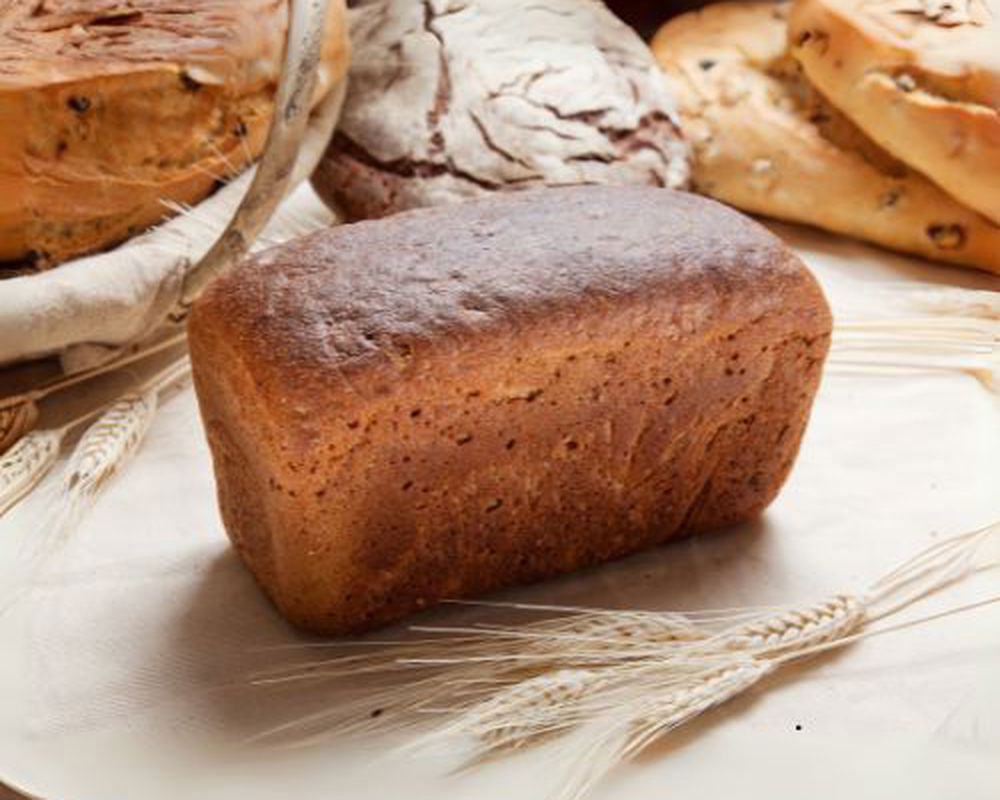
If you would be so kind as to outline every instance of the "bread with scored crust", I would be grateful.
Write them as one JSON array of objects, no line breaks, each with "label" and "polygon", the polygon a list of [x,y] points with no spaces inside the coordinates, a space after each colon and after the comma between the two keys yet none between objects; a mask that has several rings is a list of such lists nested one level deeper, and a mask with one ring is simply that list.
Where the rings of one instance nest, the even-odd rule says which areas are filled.
[{"label": "bread with scored crust", "polygon": [[[111,246],[155,224],[169,213],[167,203],[195,203],[209,193],[218,181],[235,174],[262,152],[282,61],[287,13],[287,0],[132,0],[129,4],[107,0],[47,0],[0,4],[0,262],[29,261],[41,268]],[[344,2],[330,2],[317,97],[321,96],[346,73],[348,49]]]},{"label": "bread with scored crust", "polygon": [[777,493],[796,455],[828,345],[832,318],[818,285],[796,256],[760,225],[710,200],[665,189],[588,187],[518,192],[333,228],[261,253],[212,285],[195,306],[188,326],[196,388],[214,463],[223,520],[237,550],[283,614],[303,628],[333,634],[366,630],[447,598],[470,596],[595,564],[680,536],[738,522],[759,513]]},{"label": "bread with scored crust", "polygon": [[689,171],[689,153],[678,127],[669,86],[644,42],[597,0],[539,0],[529,3],[489,0],[458,4],[447,0],[366,0],[351,12],[353,54],[349,89],[335,135],[312,180],[322,198],[351,221],[385,216],[405,210],[461,201],[494,192],[586,184],[644,185],[685,188]]}]

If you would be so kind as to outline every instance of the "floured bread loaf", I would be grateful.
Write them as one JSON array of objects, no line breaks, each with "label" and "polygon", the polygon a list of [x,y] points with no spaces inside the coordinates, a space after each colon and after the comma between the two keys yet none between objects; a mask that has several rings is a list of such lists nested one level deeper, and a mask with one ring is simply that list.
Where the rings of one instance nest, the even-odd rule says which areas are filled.
[{"label": "floured bread loaf", "polygon": [[800,67],[788,54],[786,43],[788,5],[768,2],[716,4],[671,20],[658,33],[652,45],[665,70],[672,76],[686,135],[694,148],[693,181],[696,189],[747,211],[813,225],[933,259],[1000,272],[1000,227],[959,203],[933,183],[886,152],[832,106],[803,78]]},{"label": "floured bread loaf", "polygon": [[828,345],[831,321],[823,295],[803,265],[775,236],[732,210],[696,195],[642,187],[581,187],[512,193],[330,229],[261,253],[215,283],[196,304],[188,326],[196,388],[213,457],[223,521],[239,553],[281,611],[297,625],[329,634],[363,630],[447,598],[476,594],[605,561],[669,539],[746,519],[760,512],[777,493],[796,455]]},{"label": "floured bread loaf", "polygon": [[[42,0],[0,4],[0,261],[31,259],[43,267],[114,244],[160,220],[167,212],[164,201],[194,203],[209,193],[218,179],[234,174],[260,153],[266,134],[283,51],[287,11],[285,0],[132,0],[126,3],[109,0]],[[344,0],[332,0],[318,96],[343,77],[348,62]]]},{"label": "floured bread loaf", "polygon": [[406,209],[461,200],[499,190],[578,184],[636,184],[682,188],[688,177],[688,154],[677,127],[672,97],[653,57],[639,37],[596,0],[541,0],[531,3],[488,0],[459,4],[443,0],[370,0],[350,13],[354,52],[347,100],[332,144],[313,181],[320,194],[352,219],[379,217]]},{"label": "floured bread loaf", "polygon": [[810,81],[877,143],[933,180],[955,198],[1000,225],[1000,0],[795,0],[789,20],[789,40],[794,57],[800,61]]}]

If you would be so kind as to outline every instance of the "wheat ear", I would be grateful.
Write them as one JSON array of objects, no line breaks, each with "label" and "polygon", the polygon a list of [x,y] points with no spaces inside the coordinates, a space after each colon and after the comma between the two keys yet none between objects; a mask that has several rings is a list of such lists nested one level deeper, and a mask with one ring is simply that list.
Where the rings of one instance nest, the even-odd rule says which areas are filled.
[{"label": "wheat ear", "polygon": [[57,460],[65,433],[65,429],[57,429],[31,432],[22,438],[0,458],[0,518],[23,498],[30,493],[51,469]]},{"label": "wheat ear", "polygon": [[[98,414],[110,413],[119,400],[111,405],[86,412],[57,428],[31,432],[19,438],[9,451],[0,457],[0,518],[33,490],[56,463],[63,443],[68,433],[82,423]],[[167,367],[168,373],[172,373],[176,366]]]},{"label": "wheat ear", "polygon": [[99,492],[139,448],[156,414],[160,391],[187,374],[190,368],[188,358],[184,358],[167,368],[137,390],[126,394],[109,406],[83,434],[67,463],[62,486],[64,501],[63,506],[69,522],[75,523],[83,509],[93,502]]},{"label": "wheat ear", "polygon": [[[286,723],[278,729],[285,736],[324,725],[340,734],[384,726],[407,727],[430,712],[442,717],[441,724],[416,738],[405,750],[419,750],[459,736],[473,744],[469,763],[553,737],[566,773],[557,793],[558,800],[578,800],[614,765],[635,755],[651,742],[707,710],[742,693],[786,663],[870,636],[917,623],[913,620],[892,626],[872,627],[877,622],[979,570],[1000,565],[993,556],[983,557],[988,544],[1000,541],[1000,522],[987,527],[933,544],[878,580],[862,593],[840,593],[809,606],[689,613],[546,608],[561,616],[517,626],[476,625],[454,628],[417,628],[431,639],[363,644],[362,653],[332,657],[271,672],[263,682],[381,675],[389,684],[372,695]],[[992,597],[933,615],[930,619],[1000,601]],[[390,711],[373,721],[367,712],[375,704]],[[522,611],[533,607],[514,604],[485,604]]]},{"label": "wheat ear", "polygon": [[82,416],[57,429],[35,432],[22,439],[11,452],[20,454],[17,459],[6,457],[0,462],[0,516],[36,487],[57,461],[61,445],[70,430],[97,413],[98,417],[85,431],[69,458],[61,479],[35,534],[25,542],[30,551],[19,579],[6,589],[0,601],[0,614],[15,603],[29,588],[34,577],[96,499],[101,490],[140,446],[156,412],[159,393],[188,374],[191,366],[186,356],[156,374],[136,390],[111,403],[105,408]]},{"label": "wheat ear", "polygon": [[147,390],[140,393],[131,393],[119,399],[98,418],[85,432],[68,462],[63,487],[72,504],[92,498],[129,457],[135,452],[143,439],[155,414],[157,403],[156,391]]}]

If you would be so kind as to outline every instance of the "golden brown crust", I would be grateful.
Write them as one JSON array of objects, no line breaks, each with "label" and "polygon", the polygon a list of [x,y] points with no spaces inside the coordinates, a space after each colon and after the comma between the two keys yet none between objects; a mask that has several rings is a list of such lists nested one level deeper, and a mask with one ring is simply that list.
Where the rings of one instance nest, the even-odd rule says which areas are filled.
[{"label": "golden brown crust", "polygon": [[760,226],[711,201],[666,190],[596,187],[515,193],[333,229],[266,252],[214,284],[196,305],[189,326],[198,396],[215,464],[223,519],[236,547],[282,612],[297,625],[333,634],[388,622],[443,598],[475,594],[604,561],[671,538],[741,520],[758,513],[775,495],[794,459],[825,354],[831,322],[822,293],[797,258]]},{"label": "golden brown crust", "polygon": [[795,0],[789,19],[789,42],[793,56],[800,61],[810,81],[878,143],[927,176],[961,202],[1000,224],[1000,2],[996,0],[957,0],[947,3],[917,0]]},{"label": "golden brown crust", "polygon": [[[242,169],[264,146],[283,47],[286,7],[283,0],[171,2],[167,0],[140,0],[128,4],[74,0],[47,0],[43,3],[0,4],[0,186],[0,262],[33,257],[45,266],[109,246],[161,220],[168,212],[164,202],[195,203],[210,192],[216,181]],[[344,3],[333,2],[331,8],[319,95],[343,77],[348,60]]]},{"label": "golden brown crust", "polygon": [[673,78],[683,124],[694,151],[693,181],[696,189],[745,210],[812,225],[932,259],[1000,272],[1000,227],[951,198],[944,191],[882,149],[810,86],[796,62],[788,56],[786,42],[787,3],[719,3],[671,20],[656,36],[652,45],[662,65]]}]

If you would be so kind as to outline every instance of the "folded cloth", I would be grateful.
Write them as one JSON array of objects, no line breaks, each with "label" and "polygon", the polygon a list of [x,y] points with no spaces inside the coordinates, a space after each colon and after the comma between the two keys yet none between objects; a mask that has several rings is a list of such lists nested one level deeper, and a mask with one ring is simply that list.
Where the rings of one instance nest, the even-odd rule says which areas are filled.
[{"label": "folded cloth", "polygon": [[[123,346],[144,338],[161,325],[178,300],[184,271],[207,251],[226,226],[253,177],[253,167],[202,202],[169,221],[111,251],[71,261],[43,273],[18,276],[0,282],[0,366],[58,354],[65,370],[72,373],[109,359]],[[282,203],[254,247],[277,243],[337,222],[308,185],[298,185]],[[324,124],[317,118],[312,122],[296,166],[293,185],[302,184],[326,142],[319,130]]]}]

